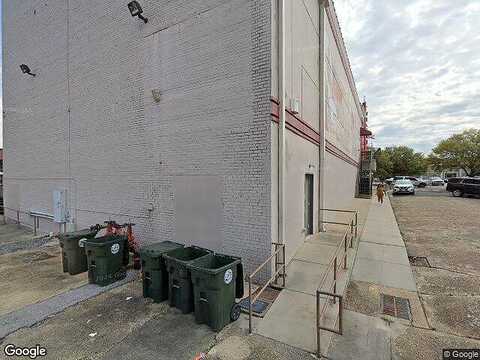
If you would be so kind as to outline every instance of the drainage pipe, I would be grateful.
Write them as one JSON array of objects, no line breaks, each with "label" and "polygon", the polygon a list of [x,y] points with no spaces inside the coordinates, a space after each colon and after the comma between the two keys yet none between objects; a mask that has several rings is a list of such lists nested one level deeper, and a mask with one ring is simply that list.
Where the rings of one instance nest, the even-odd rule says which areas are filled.
[{"label": "drainage pipe", "polygon": [[325,14],[326,10],[329,6],[329,0],[319,0],[319,84],[320,88],[319,97],[319,132],[320,136],[319,153],[319,158],[318,191],[318,229],[321,233],[325,231],[325,227],[323,222],[326,214],[320,210],[325,208],[325,190],[326,154],[326,138],[325,134],[326,126],[326,65],[325,42],[326,37],[325,32],[327,20]]},{"label": "drainage pipe", "polygon": [[285,163],[286,159],[285,136],[286,129],[285,124],[286,117],[285,104],[286,97],[285,96],[285,0],[278,0],[278,88],[279,110],[278,141],[278,243],[285,244],[286,220],[286,211],[285,207],[286,203],[285,194],[285,183],[286,167]]}]

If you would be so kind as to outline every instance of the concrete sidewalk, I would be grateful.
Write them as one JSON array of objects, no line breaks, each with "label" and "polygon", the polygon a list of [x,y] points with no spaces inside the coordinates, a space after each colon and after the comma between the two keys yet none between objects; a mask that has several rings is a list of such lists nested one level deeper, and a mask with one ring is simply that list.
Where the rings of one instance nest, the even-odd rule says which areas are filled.
[{"label": "concrete sidewalk", "polygon": [[[409,262],[405,245],[402,239],[388,196],[383,204],[379,204],[373,198],[363,232],[359,242],[357,255],[353,269],[346,301],[348,310],[344,310],[344,332],[342,336],[334,334],[327,358],[334,360],[359,359],[392,359],[391,339],[415,322],[421,327],[427,327],[425,316],[421,307],[415,282]],[[407,298],[410,303],[412,320],[410,322],[382,314],[380,297],[381,293]]]},{"label": "concrete sidewalk", "polygon": [[410,291],[417,291],[411,268],[409,262],[405,245],[401,236],[390,202],[387,196],[383,205],[373,200],[370,209],[365,225],[364,230],[359,242],[357,257],[352,274],[352,280],[372,283],[387,287],[403,289]]}]

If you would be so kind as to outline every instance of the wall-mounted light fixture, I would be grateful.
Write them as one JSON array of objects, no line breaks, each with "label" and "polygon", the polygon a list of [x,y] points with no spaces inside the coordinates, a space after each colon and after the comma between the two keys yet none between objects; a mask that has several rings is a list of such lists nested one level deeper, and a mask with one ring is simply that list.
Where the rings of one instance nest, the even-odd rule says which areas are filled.
[{"label": "wall-mounted light fixture", "polygon": [[144,21],[144,23],[148,23],[148,19],[142,16],[143,10],[138,1],[132,1],[128,3],[128,8],[133,18],[134,17],[136,16],[140,19]]},{"label": "wall-mounted light fixture", "polygon": [[29,67],[25,64],[21,64],[20,67],[20,68],[22,72],[22,73],[30,75],[34,77],[37,75],[33,73],[32,73]]}]

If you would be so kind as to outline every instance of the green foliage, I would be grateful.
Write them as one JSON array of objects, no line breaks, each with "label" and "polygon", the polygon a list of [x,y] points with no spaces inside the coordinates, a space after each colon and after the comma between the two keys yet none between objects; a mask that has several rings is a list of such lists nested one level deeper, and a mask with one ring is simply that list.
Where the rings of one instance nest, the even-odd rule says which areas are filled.
[{"label": "green foliage", "polygon": [[375,159],[376,157],[376,170],[374,174],[374,176],[380,178],[378,179],[384,180],[390,177],[393,171],[393,163],[390,158],[389,154],[385,151],[380,150],[376,153]]},{"label": "green foliage", "polygon": [[376,154],[377,169],[374,175],[382,180],[397,175],[418,175],[424,173],[427,168],[427,163],[423,153],[415,152],[414,149],[405,146],[397,146],[393,147],[387,147],[387,148],[378,150]]},{"label": "green foliage", "polygon": [[447,139],[443,140],[433,149],[431,154],[428,159],[429,163],[437,170],[445,170],[459,168],[463,169],[467,174],[469,176],[475,176],[480,175],[480,130],[470,129],[458,134],[453,135]]}]

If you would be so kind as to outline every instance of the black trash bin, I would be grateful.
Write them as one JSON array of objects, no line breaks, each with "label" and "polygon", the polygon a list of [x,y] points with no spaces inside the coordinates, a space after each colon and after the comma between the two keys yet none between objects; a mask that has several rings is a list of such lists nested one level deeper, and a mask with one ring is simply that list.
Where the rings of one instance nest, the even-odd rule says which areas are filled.
[{"label": "black trash bin", "polygon": [[219,254],[212,254],[198,259],[190,263],[187,267],[190,269],[194,295],[194,303],[195,319],[197,323],[205,323],[210,326],[213,330],[218,331],[231,322],[236,320],[240,317],[241,310],[240,306],[236,303],[235,298],[243,296],[243,266],[240,258],[236,257]]},{"label": "black trash bin", "polygon": [[168,241],[152,244],[141,248],[140,253],[142,268],[143,294],[144,298],[152,298],[156,302],[161,302],[168,299],[168,273],[162,255],[176,249],[185,247],[184,245]]},{"label": "black trash bin", "polygon": [[95,237],[98,231],[96,230],[85,229],[77,231],[64,233],[58,235],[60,246],[62,249],[62,260],[63,272],[67,272],[71,275],[75,275],[84,272],[88,270],[86,253],[85,252],[84,243],[81,239],[91,239]]},{"label": "black trash bin", "polygon": [[168,297],[170,306],[174,306],[181,310],[185,314],[193,311],[194,307],[193,290],[190,275],[190,271],[186,266],[194,260],[202,257],[211,254],[211,251],[199,247],[191,246],[174,250],[164,254],[163,256],[169,276],[169,280]]},{"label": "black trash bin", "polygon": [[105,286],[122,279],[126,277],[126,267],[124,263],[124,250],[127,245],[127,237],[114,235],[90,239],[85,242],[85,250],[87,255],[88,269],[88,275],[89,283],[97,284],[101,286]]}]

